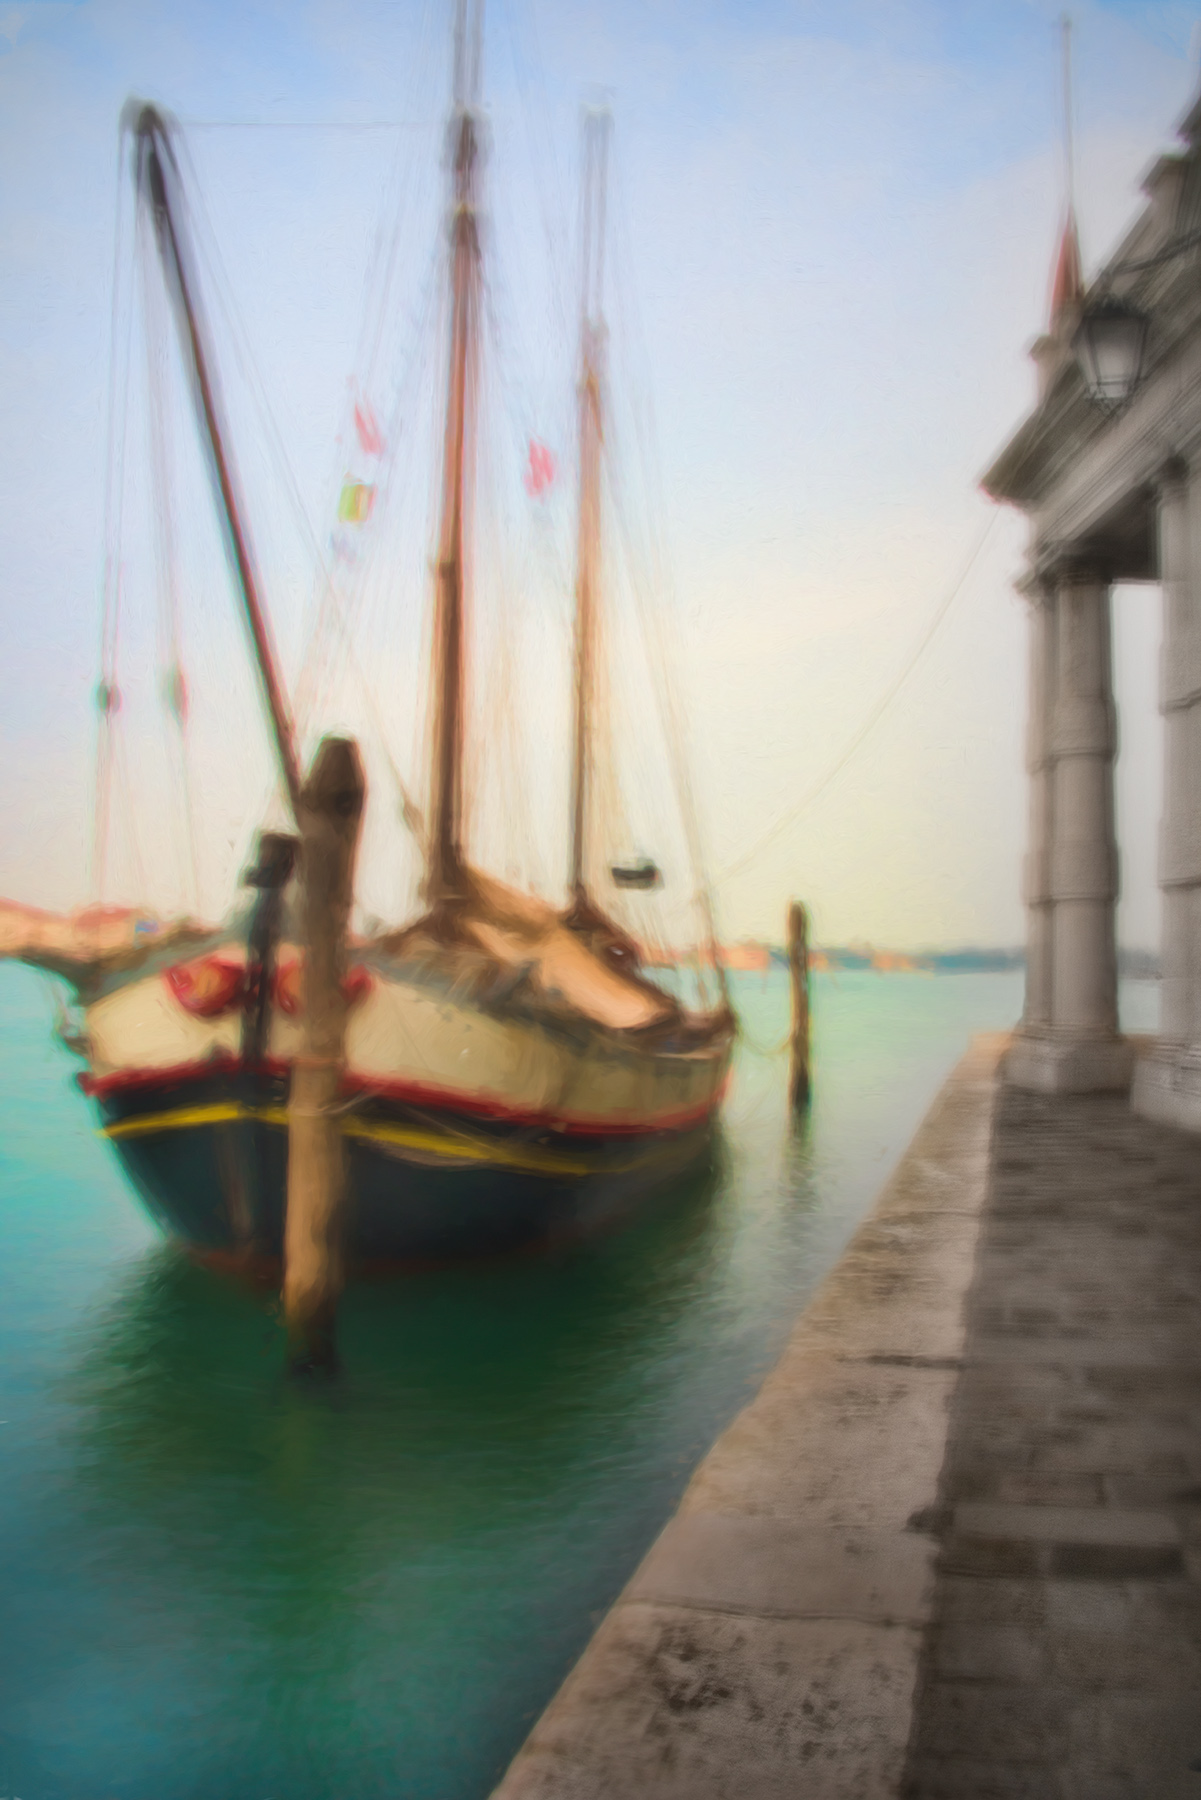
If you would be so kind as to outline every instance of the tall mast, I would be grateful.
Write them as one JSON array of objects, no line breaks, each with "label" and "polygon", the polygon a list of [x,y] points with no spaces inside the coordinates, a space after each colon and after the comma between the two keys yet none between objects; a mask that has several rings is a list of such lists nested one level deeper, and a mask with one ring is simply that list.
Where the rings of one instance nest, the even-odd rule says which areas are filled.
[{"label": "tall mast", "polygon": [[434,646],[434,715],[427,895],[433,906],[459,897],[464,889],[462,844],[465,657],[465,569],[477,407],[480,268],[476,181],[479,146],[476,111],[479,100],[482,14],[483,0],[458,0],[455,29],[453,113],[448,137],[452,172],[451,251],[451,340],[444,441],[441,515],[437,553]]},{"label": "tall mast", "polygon": [[260,594],[233,465],[220,420],[218,398],[194,286],[189,274],[187,250],[172,201],[167,169],[175,185],[179,179],[165,121],[154,107],[142,107],[136,122],[138,185],[151,204],[161,260],[173,295],[185,356],[191,367],[194,394],[208,445],[219,507],[250,633],[279,760],[294,815],[298,809],[301,782],[293,727]]},{"label": "tall mast", "polygon": [[580,472],[574,648],[574,693],[575,699],[572,789],[571,889],[576,905],[586,901],[585,847],[589,807],[591,737],[596,693],[596,625],[600,548],[600,496],[606,332],[602,311],[607,160],[611,121],[608,112],[588,110],[583,117],[582,236],[578,428]]}]

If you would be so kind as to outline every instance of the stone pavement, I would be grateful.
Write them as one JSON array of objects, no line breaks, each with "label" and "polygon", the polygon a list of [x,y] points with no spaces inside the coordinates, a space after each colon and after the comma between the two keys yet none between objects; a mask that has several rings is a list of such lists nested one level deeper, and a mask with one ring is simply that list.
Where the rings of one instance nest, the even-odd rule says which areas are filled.
[{"label": "stone pavement", "polygon": [[938,1506],[924,1524],[941,1542],[931,1624],[927,1630],[903,1794],[916,1800],[1201,1800],[1201,1139],[1135,1117],[1113,1096],[1055,1097],[1003,1090],[995,1120],[990,1187],[967,1308],[964,1366],[954,1397]]},{"label": "stone pavement", "polygon": [[979,1040],[946,1085],[872,1213],[798,1323],[778,1366],[698,1468],[680,1506],[510,1767],[495,1800],[1179,1800],[1201,1800],[1201,1139],[1133,1117],[1119,1097],[1056,1099],[999,1088],[1000,1040]]},{"label": "stone pavement", "polygon": [[1001,1041],[977,1043],[942,1091],[872,1213],[796,1325],[780,1363],[697,1469],[679,1507],[516,1757],[495,1800],[840,1800],[900,1793],[922,1647],[935,1587],[936,1539],[910,1523],[934,1518],[964,1337],[964,1299],[970,1285],[987,1182],[989,1141]]}]

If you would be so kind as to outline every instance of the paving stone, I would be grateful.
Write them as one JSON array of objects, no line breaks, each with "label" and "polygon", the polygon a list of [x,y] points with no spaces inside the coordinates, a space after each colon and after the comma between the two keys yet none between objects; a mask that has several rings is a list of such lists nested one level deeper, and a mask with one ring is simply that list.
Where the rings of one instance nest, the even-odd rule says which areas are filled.
[{"label": "paving stone", "polygon": [[1147,1548],[1180,1545],[1180,1535],[1175,1520],[1165,1514],[1148,1510],[1136,1511],[1099,1506],[1071,1507],[1048,1505],[1023,1505],[976,1502],[956,1507],[954,1529],[962,1535],[1065,1544],[1092,1544]]},{"label": "paving stone", "polygon": [[[1111,1497],[1107,1490],[1106,1478],[1098,1473],[1088,1472],[1004,1468],[989,1472],[988,1491],[961,1495],[964,1500],[993,1498],[1004,1503],[1046,1506],[1089,1507],[1102,1504]],[[1162,1496],[1158,1486],[1153,1498],[1143,1504],[1158,1504]],[[1114,1495],[1114,1504],[1122,1504]],[[983,1490],[985,1483],[981,1482],[977,1485]],[[1141,1504],[1136,1500],[1130,1504]]]},{"label": "paving stone", "polygon": [[1021,1625],[971,1622],[943,1623],[934,1633],[931,1652],[934,1667],[941,1676],[949,1679],[982,1680],[1018,1685],[1039,1681],[1045,1676],[1048,1660],[1046,1643],[1041,1634]]},{"label": "paving stone", "polygon": [[1059,1771],[1051,1767],[1040,1767],[1026,1763],[1007,1763],[964,1757],[933,1758],[923,1756],[908,1770],[901,1800],[1063,1800],[1064,1791]]},{"label": "paving stone", "polygon": [[873,1540],[852,1529],[831,1529],[818,1523],[802,1525],[769,1517],[689,1511],[671,1520],[626,1589],[626,1599],[768,1616],[853,1619],[868,1622],[921,1624],[926,1617],[934,1549],[920,1534]]},{"label": "paving stone", "polygon": [[1201,1655],[1169,1630],[1136,1633],[1128,1627],[1123,1630],[1066,1630],[1049,1633],[1043,1646],[1050,1678],[1056,1686],[1076,1695],[1110,1688],[1144,1691],[1151,1687],[1159,1694],[1188,1694],[1197,1696],[1201,1711]]},{"label": "paving stone", "polygon": [[1038,1580],[982,1579],[955,1576],[943,1566],[937,1584],[939,1621],[1011,1624],[1026,1626],[1043,1623],[1046,1617],[1047,1595],[1055,1586]]},{"label": "paving stone", "polygon": [[889,1800],[1201,1800],[1201,1438],[1201,1139],[1132,1117],[1121,1098],[1004,1094],[988,1134],[992,1065],[984,1055],[957,1070],[851,1249],[797,1325],[781,1364],[698,1470],[678,1513],[527,1742],[501,1787],[507,1800]]},{"label": "paving stone", "polygon": [[[913,1681],[915,1631],[833,1622],[754,1619],[625,1602],[609,1614],[555,1704],[537,1725],[509,1779],[524,1800],[593,1800],[630,1795],[642,1800],[698,1800],[847,1800],[899,1791]],[[854,1707],[848,1707],[847,1669],[856,1674]]]},{"label": "paving stone", "polygon": [[1107,1633],[1114,1636],[1128,1629],[1131,1621],[1132,1603],[1128,1589],[1123,1584],[1109,1583],[1062,1582],[1051,1580],[1044,1585],[1043,1594],[1046,1621],[1054,1632]]},{"label": "paving stone", "polygon": [[[903,1791],[912,1800],[1053,1794],[1061,1800],[1201,1800],[1201,1685],[1201,1177],[1201,1140],[1136,1118],[1116,1099],[1008,1094],[999,1105],[994,1131],[993,1164],[940,1492],[946,1523]],[[1037,1676],[1018,1678],[1023,1657]]]},{"label": "paving stone", "polygon": [[1106,1694],[1087,1697],[1074,1706],[1071,1713],[1066,1787],[1069,1800],[1093,1800],[1098,1793],[1129,1794],[1139,1800],[1195,1800],[1201,1777],[1190,1765],[1201,1758],[1201,1708],[1196,1694],[1148,1692],[1137,1694]]},{"label": "paving stone", "polygon": [[1179,1545],[1162,1547],[1096,1544],[1056,1544],[1049,1547],[1046,1569],[1050,1576],[1063,1579],[1113,1580],[1165,1578],[1185,1573],[1185,1553]]},{"label": "paving stone", "polygon": [[941,1756],[957,1756],[1011,1763],[1055,1764],[1067,1754],[1069,1742],[1068,1718],[1060,1695],[1007,1684],[941,1679],[929,1686],[922,1698],[923,1751]]},{"label": "paving stone", "polygon": [[1041,1546],[1028,1542],[955,1535],[945,1543],[940,1565],[942,1570],[953,1575],[982,1577],[1035,1578],[1045,1573],[1045,1561]]},{"label": "paving stone", "polygon": [[784,1354],[759,1392],[698,1468],[680,1507],[533,1730],[496,1791],[505,1800],[618,1800],[860,1800],[898,1795],[913,1717],[913,1698],[944,1516],[936,1502],[964,1336],[963,1300],[972,1279],[980,1216],[985,1200],[998,1042],[971,1050],[942,1092],[870,1218],[795,1327]]}]

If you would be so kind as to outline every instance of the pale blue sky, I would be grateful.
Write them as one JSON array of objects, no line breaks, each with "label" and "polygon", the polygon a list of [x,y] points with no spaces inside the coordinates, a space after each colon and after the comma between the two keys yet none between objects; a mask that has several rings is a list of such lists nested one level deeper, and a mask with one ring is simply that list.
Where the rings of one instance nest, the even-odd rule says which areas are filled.
[{"label": "pale blue sky", "polygon": [[[1056,6],[1013,3],[957,5],[586,6],[495,0],[486,30],[498,311],[529,385],[505,400],[509,427],[570,438],[570,353],[546,348],[570,311],[576,121],[581,96],[607,93],[616,112],[616,207],[627,283],[613,333],[641,405],[653,388],[662,528],[675,578],[675,641],[713,867],[732,863],[835,758],[920,637],[988,512],[973,483],[1034,395],[1025,346],[1041,326],[1061,195]],[[54,905],[86,898],[116,159],[116,117],[130,92],[159,99],[186,121],[393,120],[402,135],[194,132],[189,139],[237,305],[309,509],[319,524],[329,506],[371,244],[383,208],[399,202],[407,222],[405,303],[414,318],[436,228],[447,31],[444,6],[49,3],[0,7],[0,492],[0,747],[0,891]],[[811,900],[820,936],[900,943],[1016,940],[1025,797],[1021,761],[1025,621],[1008,584],[1021,563],[1021,524],[1005,519],[917,674],[838,782],[721,895],[725,931],[777,934],[790,891]],[[1139,174],[1171,137],[1196,81],[1197,7],[1096,4],[1075,9],[1078,194],[1086,263],[1096,264],[1137,208]],[[1150,592],[1121,596],[1127,937],[1154,939],[1155,730],[1150,689],[1158,606]],[[248,697],[224,592],[207,594],[188,641],[214,688],[228,675],[233,709]],[[211,905],[227,896],[258,789],[250,778],[212,879]],[[235,749],[228,725],[208,749],[215,787],[262,748]],[[300,645],[303,604],[281,573],[277,607],[285,646]],[[250,491],[267,493],[234,391]]]}]

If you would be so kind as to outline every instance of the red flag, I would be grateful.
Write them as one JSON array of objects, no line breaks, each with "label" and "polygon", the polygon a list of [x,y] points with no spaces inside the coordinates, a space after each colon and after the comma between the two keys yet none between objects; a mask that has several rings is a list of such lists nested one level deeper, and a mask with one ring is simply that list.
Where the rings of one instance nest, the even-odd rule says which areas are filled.
[{"label": "red flag", "polygon": [[556,473],[555,459],[549,449],[539,441],[531,439],[529,445],[528,464],[524,479],[525,490],[534,498],[540,498],[552,484]]},{"label": "red flag", "polygon": [[355,403],[354,412],[354,422],[360,444],[365,454],[377,456],[382,455],[384,443],[380,429],[369,403],[363,401]]}]

